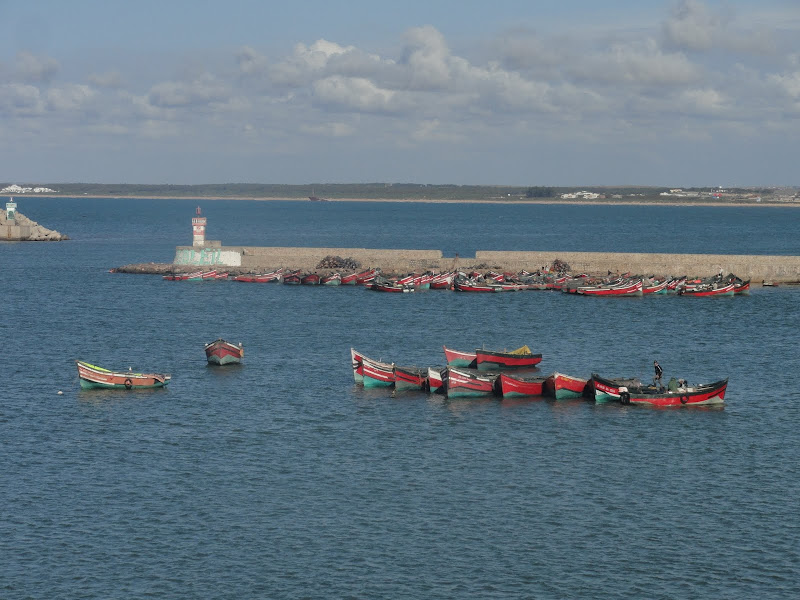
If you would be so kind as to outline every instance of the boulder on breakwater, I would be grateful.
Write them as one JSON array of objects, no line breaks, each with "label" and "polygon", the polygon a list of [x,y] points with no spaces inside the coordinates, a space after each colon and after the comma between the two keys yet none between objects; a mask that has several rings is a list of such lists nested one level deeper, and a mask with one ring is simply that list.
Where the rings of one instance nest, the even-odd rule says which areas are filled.
[{"label": "boulder on breakwater", "polygon": [[13,220],[8,220],[6,210],[0,209],[0,240],[11,241],[60,241],[69,240],[69,237],[57,231],[48,229],[18,212],[15,212]]}]

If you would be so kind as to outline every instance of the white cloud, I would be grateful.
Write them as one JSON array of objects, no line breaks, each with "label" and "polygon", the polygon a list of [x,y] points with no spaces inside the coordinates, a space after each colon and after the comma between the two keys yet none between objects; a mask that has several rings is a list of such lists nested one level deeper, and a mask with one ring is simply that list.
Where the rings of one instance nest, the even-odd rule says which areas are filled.
[{"label": "white cloud", "polygon": [[354,127],[346,123],[338,122],[331,122],[314,125],[303,124],[300,129],[302,132],[317,136],[328,137],[347,137],[352,136],[355,132]]},{"label": "white cloud", "polygon": [[662,28],[665,38],[668,43],[677,47],[697,51],[709,50],[729,20],[721,15],[712,13],[703,2],[696,0],[683,0],[675,6],[671,15],[664,23]]},{"label": "white cloud", "polygon": [[118,89],[124,86],[123,80],[119,72],[115,71],[110,71],[105,73],[93,73],[88,76],[89,82],[96,86],[101,88]]},{"label": "white cloud", "polygon": [[148,95],[148,100],[153,106],[166,108],[188,107],[228,101],[230,93],[228,87],[217,80],[212,76],[207,75],[193,81],[187,82],[163,82],[152,87]]},{"label": "white cloud", "polygon": [[42,57],[36,56],[26,51],[22,51],[17,54],[15,68],[16,76],[23,81],[38,83],[51,81],[59,71],[60,65],[56,60],[49,57]]},{"label": "white cloud", "polygon": [[372,82],[363,78],[332,76],[321,80],[314,82],[313,87],[315,99],[320,102],[345,109],[369,112],[396,112],[400,107],[393,104],[397,93],[389,90],[379,88]]},{"label": "white cloud", "polygon": [[89,86],[74,84],[68,84],[48,89],[46,93],[46,100],[48,109],[55,111],[70,111],[79,109],[96,96],[95,93]]},{"label": "white cloud", "polygon": [[39,114],[43,111],[44,105],[39,89],[34,86],[26,84],[10,83],[5,84],[0,84],[0,112],[9,114],[13,116],[31,116]]}]

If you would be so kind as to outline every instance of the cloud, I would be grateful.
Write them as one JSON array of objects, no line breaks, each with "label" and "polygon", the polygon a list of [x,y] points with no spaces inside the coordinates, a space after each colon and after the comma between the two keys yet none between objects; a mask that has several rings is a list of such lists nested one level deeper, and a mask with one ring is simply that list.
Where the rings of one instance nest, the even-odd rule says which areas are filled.
[{"label": "cloud", "polygon": [[54,111],[71,111],[79,109],[86,105],[96,94],[89,86],[74,84],[68,84],[50,89],[46,92],[46,100],[48,109]]},{"label": "cloud", "polygon": [[8,83],[6,84],[0,84],[0,113],[7,114],[13,116],[33,116],[43,113],[44,105],[39,89],[33,85],[14,83]]},{"label": "cloud", "polygon": [[665,21],[662,27],[663,34],[667,43],[675,47],[695,51],[705,51],[711,48],[725,26],[729,19],[721,15],[712,13],[705,4],[697,0],[683,0],[675,6],[670,17]]},{"label": "cloud", "polygon": [[652,38],[639,42],[619,43],[602,52],[587,56],[583,62],[572,68],[572,73],[581,80],[611,83],[624,83],[650,85],[678,85],[687,84],[697,81],[703,77],[702,69],[692,62],[682,53],[665,53]]},{"label": "cloud", "polygon": [[333,76],[314,82],[313,87],[315,101],[344,109],[361,111],[373,113],[385,113],[398,112],[401,108],[395,101],[397,93],[393,91],[380,88],[372,82],[364,78]]},{"label": "cloud", "polygon": [[213,76],[207,75],[193,81],[187,82],[163,82],[152,87],[148,95],[148,100],[151,105],[162,108],[184,108],[194,106],[199,106],[225,102],[229,99],[230,92],[227,86],[218,81]]},{"label": "cloud", "polygon": [[93,73],[88,76],[89,82],[99,88],[118,89],[123,87],[124,83],[120,74],[116,71],[111,71],[104,73]]},{"label": "cloud", "polygon": [[354,127],[346,123],[338,122],[331,122],[314,125],[303,124],[300,129],[302,132],[317,136],[326,137],[347,137],[352,136],[355,132]]},{"label": "cloud", "polygon": [[48,57],[38,57],[26,51],[21,51],[16,55],[15,74],[21,81],[36,83],[51,81],[59,71],[60,65],[56,60]]}]

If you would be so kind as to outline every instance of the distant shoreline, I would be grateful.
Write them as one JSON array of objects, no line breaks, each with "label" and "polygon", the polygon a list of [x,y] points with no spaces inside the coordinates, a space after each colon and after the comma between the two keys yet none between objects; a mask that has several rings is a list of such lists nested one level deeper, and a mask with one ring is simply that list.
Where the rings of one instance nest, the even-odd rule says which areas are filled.
[{"label": "distant shoreline", "polygon": [[16,199],[33,198],[43,198],[62,199],[83,198],[116,200],[137,199],[170,200],[214,201],[230,200],[239,201],[260,201],[264,202],[277,201],[315,202],[414,203],[439,204],[479,204],[514,205],[558,205],[599,206],[699,206],[725,208],[738,207],[779,207],[800,208],[800,203],[768,202],[734,202],[676,201],[656,199],[650,200],[625,200],[617,199],[587,200],[548,198],[536,199],[530,198],[510,200],[500,199],[435,199],[413,198],[329,198],[313,201],[308,198],[286,197],[263,197],[241,196],[220,197],[214,196],[167,196],[145,195],[93,195],[89,194],[75,195],[47,194],[15,194]]}]

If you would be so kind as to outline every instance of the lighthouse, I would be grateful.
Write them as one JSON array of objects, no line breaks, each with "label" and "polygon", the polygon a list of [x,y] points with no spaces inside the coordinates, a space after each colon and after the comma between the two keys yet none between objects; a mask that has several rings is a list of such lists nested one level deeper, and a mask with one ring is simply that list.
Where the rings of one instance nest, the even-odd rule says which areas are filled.
[{"label": "lighthouse", "polygon": [[201,217],[201,210],[199,206],[196,209],[196,216],[192,218],[193,240],[193,246],[205,246],[206,217]]}]

